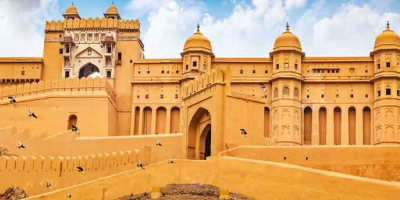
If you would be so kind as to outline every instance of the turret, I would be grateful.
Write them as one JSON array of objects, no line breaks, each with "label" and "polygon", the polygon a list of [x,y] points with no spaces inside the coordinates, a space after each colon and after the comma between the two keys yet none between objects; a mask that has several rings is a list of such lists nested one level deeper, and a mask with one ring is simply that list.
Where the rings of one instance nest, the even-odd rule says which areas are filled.
[{"label": "turret", "polygon": [[193,35],[186,40],[183,50],[181,54],[183,61],[183,73],[185,78],[190,78],[194,76],[198,75],[202,73],[209,72],[211,69],[211,59],[215,57],[212,51],[211,41],[200,32],[200,27],[198,24],[197,30]]},{"label": "turret", "polygon": [[374,144],[394,144],[400,142],[400,138],[398,135],[400,132],[400,128],[399,124],[400,120],[400,110],[397,105],[400,105],[400,83],[399,79],[400,75],[400,36],[391,30],[389,22],[388,22],[384,31],[376,37],[374,48],[370,55],[374,60],[374,93],[375,91],[374,100],[374,134],[372,139]]},{"label": "turret", "polygon": [[114,2],[108,9],[106,13],[104,13],[105,18],[108,18],[121,20],[121,18],[118,11],[116,5],[115,7]]},{"label": "turret", "polygon": [[64,20],[73,19],[77,19],[75,18],[81,19],[77,10],[76,6],[72,3],[72,4],[66,11],[63,15],[63,17],[66,19]]},{"label": "turret", "polygon": [[288,23],[285,32],[283,33],[276,39],[273,50],[270,54],[270,56],[273,61],[272,97],[273,98],[272,105],[272,132],[271,137],[281,145],[302,145],[301,128],[301,112],[302,114],[301,105],[301,61],[305,54],[302,51],[300,42],[297,36],[290,32]]}]

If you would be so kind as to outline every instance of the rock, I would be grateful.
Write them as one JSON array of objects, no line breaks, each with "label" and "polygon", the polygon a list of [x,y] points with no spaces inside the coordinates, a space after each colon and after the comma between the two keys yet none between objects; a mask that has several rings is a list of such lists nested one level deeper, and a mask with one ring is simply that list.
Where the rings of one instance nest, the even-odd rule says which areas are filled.
[{"label": "rock", "polygon": [[19,200],[27,197],[27,196],[24,190],[17,188],[8,188],[5,192],[4,194],[0,194],[0,200]]}]

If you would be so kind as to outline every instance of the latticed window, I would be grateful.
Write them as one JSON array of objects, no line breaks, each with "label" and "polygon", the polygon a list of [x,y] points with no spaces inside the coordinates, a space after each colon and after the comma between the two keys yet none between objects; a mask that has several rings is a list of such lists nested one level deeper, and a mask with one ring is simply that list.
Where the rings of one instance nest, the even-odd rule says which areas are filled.
[{"label": "latticed window", "polygon": [[286,95],[284,96],[289,95],[289,87],[285,86],[283,88],[283,95]]},{"label": "latticed window", "polygon": [[278,88],[275,88],[274,91],[274,98],[278,98],[279,94]]},{"label": "latticed window", "polygon": [[299,89],[296,87],[294,90],[294,96],[297,97],[299,96]]}]

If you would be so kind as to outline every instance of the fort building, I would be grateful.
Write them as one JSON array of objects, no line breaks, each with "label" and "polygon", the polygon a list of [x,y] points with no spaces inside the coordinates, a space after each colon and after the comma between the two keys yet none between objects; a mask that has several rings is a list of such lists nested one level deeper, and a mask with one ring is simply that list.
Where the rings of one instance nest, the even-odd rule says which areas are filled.
[{"label": "fort building", "polygon": [[[400,36],[391,30],[389,22],[373,43],[363,57],[312,57],[303,52],[300,40],[290,29],[288,23],[272,47],[264,47],[270,53],[260,58],[224,58],[214,55],[211,41],[202,33],[199,24],[196,32],[187,39],[180,54],[175,58],[145,59],[145,46],[140,38],[140,20],[126,20],[121,18],[115,5],[109,7],[102,18],[81,18],[76,7],[72,4],[63,15],[64,21],[47,21],[45,28],[43,57],[0,57],[0,117],[0,143],[17,155],[29,157],[0,157],[0,174],[34,194],[39,194],[47,191],[42,186],[46,180],[55,180],[55,187],[65,187],[130,169],[139,158],[146,164],[156,163],[171,157],[185,160],[177,163],[183,167],[173,169],[172,173],[192,174],[192,176],[180,176],[183,182],[196,179],[209,183],[212,177],[219,177],[216,183],[250,195],[259,194],[264,198],[260,191],[240,184],[232,185],[233,180],[241,180],[241,174],[247,173],[244,168],[233,168],[237,166],[249,167],[257,165],[266,172],[255,175],[262,184],[276,176],[269,171],[279,170],[277,181],[285,184],[285,174],[292,177],[296,184],[302,185],[296,174],[303,174],[309,182],[307,187],[319,188],[319,183],[329,184],[334,180],[340,181],[347,199],[352,199],[353,192],[345,189],[358,185],[358,195],[368,196],[369,188],[385,188],[388,199],[394,199],[399,188],[398,183],[364,182],[357,178],[340,176],[320,171],[325,170],[378,179],[399,181],[396,153],[400,142]],[[137,176],[157,182],[174,181],[177,176],[163,179],[141,173]],[[83,178],[73,171],[74,167],[85,165],[88,176]],[[287,166],[262,161],[280,162],[320,169],[318,172],[306,168]],[[332,186],[316,189],[325,194],[337,192],[336,186]],[[18,140],[24,142],[30,151],[19,150],[15,144]],[[302,186],[298,193],[315,194]],[[163,149],[154,146],[155,139],[163,142]],[[79,127],[79,134],[70,133],[73,125]],[[37,119],[28,116],[29,108],[37,115]],[[208,176],[197,177],[195,170],[199,170]],[[207,162],[191,162],[185,159],[203,160],[208,157]],[[135,188],[145,189],[136,183],[129,183],[125,189],[135,184]],[[168,170],[162,165],[155,165],[153,169]],[[4,181],[0,186],[2,190],[10,186]],[[17,104],[10,103],[9,97],[15,97]],[[224,176],[216,170],[227,172],[231,176]],[[260,160],[251,164],[243,159]],[[387,167],[382,159],[396,167]],[[112,180],[125,180],[127,176],[120,179],[113,176]],[[109,182],[107,188],[117,187]],[[166,177],[154,170],[154,174]],[[59,193],[54,193],[50,195],[66,195]],[[236,161],[233,157],[243,158]]]}]

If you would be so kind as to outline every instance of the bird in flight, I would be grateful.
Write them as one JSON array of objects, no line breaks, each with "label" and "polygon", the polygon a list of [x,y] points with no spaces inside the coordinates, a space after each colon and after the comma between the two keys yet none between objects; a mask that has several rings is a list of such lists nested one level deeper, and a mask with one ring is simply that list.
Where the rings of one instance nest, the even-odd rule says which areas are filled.
[{"label": "bird in flight", "polygon": [[35,114],[30,108],[29,110],[29,117],[39,118],[35,115]]},{"label": "bird in flight", "polygon": [[78,168],[77,166],[78,172],[83,173],[84,173],[84,171],[82,167],[78,166]]},{"label": "bird in flight", "polygon": [[73,127],[71,129],[72,131],[77,133],[78,134],[79,134],[79,130],[78,127],[74,126],[76,125],[70,125]]},{"label": "bird in flight", "polygon": [[241,133],[241,135],[243,135],[246,139],[247,137],[247,131],[243,129],[240,129]]},{"label": "bird in flight", "polygon": [[159,140],[160,139],[157,139],[156,144],[156,146],[162,146],[162,145]]},{"label": "bird in flight", "polygon": [[22,149],[21,148],[25,149],[26,148],[22,143],[21,141],[18,141],[18,149]]},{"label": "bird in flight", "polygon": [[46,183],[45,183],[47,188],[50,189],[51,189],[52,185],[51,183],[46,181]]},{"label": "bird in flight", "polygon": [[8,97],[10,103],[14,105],[14,108],[17,102],[14,96],[9,96],[11,97]]},{"label": "bird in flight", "polygon": [[168,158],[168,164],[173,164],[175,162],[173,160]]},{"label": "bird in flight", "polygon": [[260,82],[261,88],[262,89],[265,94],[267,90],[265,84],[261,83]]},{"label": "bird in flight", "polygon": [[137,167],[143,169],[144,170],[145,169],[144,166],[140,160],[138,161],[137,162]]},{"label": "bird in flight", "polygon": [[71,198],[73,196],[69,193],[67,193],[67,198]]}]

